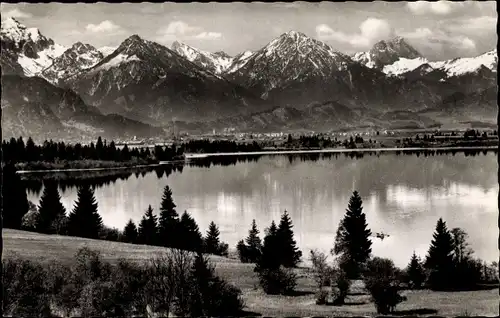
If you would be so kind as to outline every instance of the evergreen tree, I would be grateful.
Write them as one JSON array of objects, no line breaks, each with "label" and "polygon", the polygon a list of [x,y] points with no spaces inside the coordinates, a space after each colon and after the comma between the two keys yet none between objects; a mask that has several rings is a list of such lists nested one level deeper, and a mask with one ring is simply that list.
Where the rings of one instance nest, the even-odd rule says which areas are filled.
[{"label": "evergreen tree", "polygon": [[298,248],[294,239],[294,234],[292,230],[293,225],[291,220],[286,210],[282,215],[279,226],[276,233],[279,246],[277,252],[279,256],[281,264],[286,267],[296,267],[300,261],[302,253]]},{"label": "evergreen tree", "polygon": [[249,259],[250,262],[256,262],[260,257],[262,247],[262,243],[258,233],[260,233],[257,227],[255,219],[252,222],[251,229],[249,230],[249,234],[247,238],[246,237],[247,251],[247,255]]},{"label": "evergreen tree", "polygon": [[221,251],[221,243],[219,237],[220,233],[218,228],[216,224],[212,221],[209,225],[209,228],[207,232],[206,237],[204,241],[204,247],[205,253],[219,255],[221,255],[223,251]]},{"label": "evergreen tree", "polygon": [[436,290],[445,289],[449,288],[451,284],[452,275],[454,264],[454,247],[452,235],[450,233],[447,228],[446,223],[441,217],[437,223],[436,228],[425,262],[425,267],[430,270],[429,282],[432,288]]},{"label": "evergreen tree", "polygon": [[363,213],[362,200],[357,191],[354,191],[350,199],[346,213],[338,228],[334,247],[333,254],[341,256],[340,266],[351,279],[358,278],[360,274],[362,266],[369,258],[371,253],[371,246],[372,242],[369,238],[371,235],[371,231],[368,227],[365,214]]},{"label": "evergreen tree", "polygon": [[172,247],[176,248],[179,242],[177,233],[179,226],[179,216],[175,209],[176,205],[174,204],[172,196],[172,192],[168,184],[164,189],[161,203],[160,208],[160,213],[158,223],[158,228],[159,242],[158,242],[161,246]]},{"label": "evergreen tree", "polygon": [[236,246],[240,261],[243,263],[249,263],[250,261],[249,257],[248,256],[248,248],[245,244],[244,240],[239,240]]},{"label": "evergreen tree", "polygon": [[103,142],[101,138],[101,136],[99,136],[96,145],[96,156],[98,160],[102,160],[104,156],[104,146]]},{"label": "evergreen tree", "polygon": [[153,214],[153,210],[150,204],[144,215],[139,225],[138,236],[138,243],[148,245],[155,245],[157,242],[157,217]]},{"label": "evergreen tree", "polygon": [[135,224],[132,219],[130,219],[124,228],[123,233],[123,238],[124,242],[133,244],[137,243],[138,235],[138,230]]},{"label": "evergreen tree", "polygon": [[425,281],[425,272],[420,260],[420,258],[413,252],[410,262],[407,267],[406,271],[408,282],[410,288],[415,288],[417,289],[421,287]]},{"label": "evergreen tree", "polygon": [[55,234],[57,231],[57,223],[62,219],[66,218],[66,211],[65,207],[61,204],[61,197],[59,193],[57,188],[57,184],[53,182],[46,182],[44,186],[45,186],[39,203],[38,212],[36,223],[36,230],[41,233],[51,234]]},{"label": "evergreen tree", "polygon": [[179,248],[184,250],[193,251],[197,252],[202,250],[203,246],[203,238],[198,226],[193,218],[185,211],[181,217],[178,231],[179,235],[177,239],[179,243]]},{"label": "evergreen tree", "polygon": [[260,257],[254,270],[258,272],[265,269],[278,269],[281,264],[281,260],[278,256],[279,244],[277,235],[278,229],[274,221],[272,221],[271,226],[267,230],[264,239],[262,247],[262,252]]},{"label": "evergreen tree", "polygon": [[68,225],[68,235],[80,237],[97,239],[103,226],[102,219],[98,212],[98,205],[94,196],[94,192],[89,185],[85,184],[80,186],[77,193],[77,200],[73,209],[69,216]]},{"label": "evergreen tree", "polygon": [[1,191],[2,195],[1,201],[2,205],[1,210],[2,208],[3,226],[4,228],[19,229],[21,228],[23,216],[29,211],[29,207],[26,190],[19,176],[16,172],[14,165],[8,164],[2,168],[2,187]]}]

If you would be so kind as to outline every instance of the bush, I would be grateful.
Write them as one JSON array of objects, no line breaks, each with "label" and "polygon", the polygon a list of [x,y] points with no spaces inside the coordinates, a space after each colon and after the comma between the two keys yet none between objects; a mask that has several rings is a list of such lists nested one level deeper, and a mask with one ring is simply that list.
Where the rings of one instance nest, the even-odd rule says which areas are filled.
[{"label": "bush", "polygon": [[332,290],[333,296],[333,305],[341,305],[345,304],[345,298],[346,298],[350,288],[351,282],[347,274],[342,270],[338,269],[334,274]]},{"label": "bush", "polygon": [[371,295],[373,301],[374,301],[378,314],[387,314],[394,311],[397,304],[407,299],[399,294],[399,280],[397,279],[400,274],[392,261],[392,260],[375,257],[367,263],[364,279],[365,286]]},{"label": "bush", "polygon": [[316,304],[319,305],[323,305],[327,304],[329,294],[328,291],[324,290],[319,290],[316,294]]},{"label": "bush", "polygon": [[332,268],[328,266],[326,261],[328,257],[323,253],[319,252],[315,250],[311,250],[310,255],[310,259],[312,263],[316,283],[318,288],[320,289],[324,286],[330,286],[332,273]]},{"label": "bush", "polygon": [[3,292],[3,313],[11,315],[15,317],[47,317],[51,316],[50,301],[49,294],[46,284],[47,273],[41,265],[28,260],[15,258],[2,261]]},{"label": "bush", "polygon": [[262,269],[258,271],[259,281],[261,287],[262,287],[266,294],[276,295],[278,294],[282,295],[286,295],[292,293],[296,286],[296,275],[292,270],[280,267],[276,269]]}]

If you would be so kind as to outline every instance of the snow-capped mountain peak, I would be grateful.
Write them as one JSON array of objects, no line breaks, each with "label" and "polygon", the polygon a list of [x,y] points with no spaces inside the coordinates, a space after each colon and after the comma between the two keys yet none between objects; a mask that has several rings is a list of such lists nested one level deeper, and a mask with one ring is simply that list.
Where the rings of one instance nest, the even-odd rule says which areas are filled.
[{"label": "snow-capped mountain peak", "polygon": [[117,48],[118,47],[104,46],[102,47],[101,47],[97,50],[99,51],[104,55],[102,56],[107,56],[113,53]]},{"label": "snow-capped mountain peak", "polygon": [[53,40],[46,37],[36,28],[28,28],[14,18],[10,17],[1,21],[1,28],[0,35],[2,50],[2,56],[5,56],[5,64],[11,70],[16,73],[22,73],[27,76],[32,76],[37,74],[44,69],[52,64],[53,59],[63,54],[66,48],[60,45],[56,44]]},{"label": "snow-capped mountain peak", "polygon": [[75,43],[60,56],[54,59],[53,64],[41,72],[41,76],[53,83],[57,83],[61,79],[63,79],[73,75],[83,70],[91,67],[98,63],[104,56],[96,48],[89,44],[85,44],[81,42]]},{"label": "snow-capped mountain peak", "polygon": [[178,54],[182,56],[191,62],[217,75],[224,73],[233,63],[233,58],[224,52],[219,52],[213,53],[194,48],[184,43],[174,41],[172,44],[171,49]]}]

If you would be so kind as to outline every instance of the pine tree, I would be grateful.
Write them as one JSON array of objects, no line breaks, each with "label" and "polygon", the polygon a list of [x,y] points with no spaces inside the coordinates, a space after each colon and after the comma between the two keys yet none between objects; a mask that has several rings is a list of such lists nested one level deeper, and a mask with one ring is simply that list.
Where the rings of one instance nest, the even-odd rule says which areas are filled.
[{"label": "pine tree", "polygon": [[261,254],[262,244],[259,234],[260,233],[257,227],[255,219],[252,222],[251,229],[249,230],[249,234],[247,238],[246,237],[247,251],[247,256],[249,261],[252,262],[257,262],[260,257]]},{"label": "pine tree", "polygon": [[279,226],[276,233],[279,247],[277,251],[281,264],[286,267],[296,267],[300,261],[302,253],[298,248],[294,239],[294,234],[292,230],[293,225],[291,220],[286,210],[282,215]]},{"label": "pine tree", "polygon": [[153,214],[153,210],[150,204],[149,206],[140,222],[138,232],[138,243],[148,245],[155,245],[157,242],[157,217]]},{"label": "pine tree", "polygon": [[413,252],[410,262],[407,267],[406,272],[410,287],[418,289],[422,286],[425,280],[425,273],[419,257]]},{"label": "pine tree", "polygon": [[244,240],[239,240],[236,246],[240,261],[243,263],[249,263],[250,261],[249,257],[248,256],[248,248],[245,244]]},{"label": "pine tree", "polygon": [[164,190],[160,207],[160,213],[158,223],[158,230],[159,242],[158,242],[161,246],[172,247],[177,248],[179,240],[178,239],[179,216],[175,209],[176,205],[174,204],[172,196],[172,192],[168,184],[164,189]]},{"label": "pine tree", "polygon": [[334,247],[333,254],[341,256],[340,268],[345,271],[349,278],[358,278],[363,264],[369,259],[371,252],[371,246],[372,242],[369,238],[371,235],[371,231],[368,227],[365,214],[363,213],[362,200],[357,191],[354,191],[350,199],[346,213],[338,228]]},{"label": "pine tree", "polygon": [[206,237],[204,241],[204,247],[205,253],[219,255],[220,253],[220,241],[219,237],[220,233],[218,228],[216,224],[212,221],[209,225],[209,228],[207,232]]},{"label": "pine tree", "polygon": [[124,228],[123,233],[123,238],[124,242],[133,244],[137,243],[138,235],[138,231],[136,226],[132,219],[130,219]]},{"label": "pine tree", "polygon": [[271,224],[267,230],[264,239],[262,247],[262,252],[260,257],[255,268],[255,271],[258,272],[265,269],[278,269],[281,264],[281,260],[278,256],[279,246],[277,236],[278,228],[273,220]]},{"label": "pine tree", "polygon": [[451,275],[453,271],[454,263],[454,245],[452,236],[448,230],[445,222],[440,218],[437,223],[436,228],[425,262],[425,267],[430,270],[429,282],[432,288],[436,290],[445,289],[449,288],[451,284]]},{"label": "pine tree", "polygon": [[215,274],[213,266],[210,265],[202,253],[197,253],[191,269],[191,285],[193,289],[191,297],[191,316],[195,317],[208,316],[210,309],[210,287],[213,283],[215,279]]},{"label": "pine tree", "polygon": [[46,182],[39,204],[36,225],[36,230],[41,233],[51,234],[55,234],[57,231],[55,224],[66,217],[66,211],[65,207],[61,204],[61,197],[59,193],[57,188],[57,184],[53,182]]},{"label": "pine tree", "polygon": [[179,243],[179,248],[184,250],[193,251],[197,252],[202,250],[203,244],[203,238],[198,226],[193,218],[185,211],[182,215],[179,226],[179,235],[177,239]]},{"label": "pine tree", "polygon": [[78,189],[77,196],[77,200],[73,209],[69,216],[68,227],[68,235],[80,237],[97,239],[103,226],[102,219],[98,212],[98,205],[94,196],[94,192],[89,185],[85,184]]},{"label": "pine tree", "polygon": [[26,190],[22,182],[13,165],[7,164],[2,170],[2,188],[1,190],[2,196],[1,200],[2,206],[3,228],[19,229],[21,228],[23,216],[29,211],[29,205]]}]

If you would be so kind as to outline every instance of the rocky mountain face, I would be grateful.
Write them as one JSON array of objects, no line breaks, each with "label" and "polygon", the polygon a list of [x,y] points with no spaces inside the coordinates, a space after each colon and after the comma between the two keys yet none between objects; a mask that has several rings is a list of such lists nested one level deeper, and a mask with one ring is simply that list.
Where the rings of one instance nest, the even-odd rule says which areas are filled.
[{"label": "rocky mountain face", "polygon": [[53,60],[52,65],[42,71],[39,75],[42,77],[53,83],[57,84],[59,81],[74,75],[83,70],[92,67],[105,57],[103,54],[90,44],[85,44],[78,42],[68,49],[61,55]]},{"label": "rocky mountain face", "polygon": [[351,127],[427,127],[436,125],[436,120],[443,122],[454,116],[460,121],[487,121],[496,110],[496,70],[498,62],[497,51],[493,50],[477,56],[443,61],[429,61],[402,38],[377,42],[370,51],[347,56],[322,42],[295,31],[284,33],[259,50],[247,51],[232,57],[223,52],[207,52],[176,42],[169,48],[134,35],[127,38],[117,47],[98,48],[78,42],[66,49],[41,34],[38,29],[26,27],[13,18],[2,20],[1,43],[2,89],[8,93],[1,98],[6,115],[5,123],[14,131],[34,131],[52,133],[57,126],[74,132],[91,134],[95,132],[120,133],[162,134],[163,130],[151,126],[169,126],[172,121],[178,121],[187,130],[210,130],[241,125],[241,130],[318,130],[347,129]]},{"label": "rocky mountain face", "polygon": [[388,41],[383,40],[376,43],[369,52],[360,52],[353,55],[352,59],[368,67],[373,68],[382,69],[384,66],[392,64],[401,58],[410,59],[416,59],[423,56],[411,46],[400,36]]},{"label": "rocky mountain face", "polygon": [[196,49],[186,44],[175,41],[172,45],[171,49],[175,52],[184,57],[191,62],[209,71],[214,74],[219,75],[223,74],[231,65],[233,61],[233,58],[223,52],[212,53]]},{"label": "rocky mountain face", "polygon": [[80,97],[73,91],[55,86],[40,77],[27,77],[16,75],[3,75],[2,80],[2,95],[1,99],[2,111],[2,132],[4,136],[42,136],[55,139],[76,138],[104,136],[112,138],[131,136],[142,136],[161,135],[163,130],[116,115],[102,115],[97,108],[86,105]]},{"label": "rocky mountain face", "polygon": [[213,119],[226,114],[234,114],[248,111],[259,107],[260,100],[242,88],[200,67],[169,49],[157,43],[145,40],[134,34],[125,40],[113,53],[107,56],[93,67],[67,79],[64,83],[79,93],[86,102],[95,106],[105,113],[115,113],[124,115],[131,118],[158,125],[168,122],[174,118],[181,120],[204,119]]},{"label": "rocky mountain face", "polygon": [[28,28],[15,19],[10,17],[1,22],[0,40],[2,52],[1,57],[2,74],[20,74],[28,76],[33,76],[39,73],[44,69],[51,65],[53,60],[64,52],[66,48],[57,44],[51,39],[47,38],[36,28]]}]

